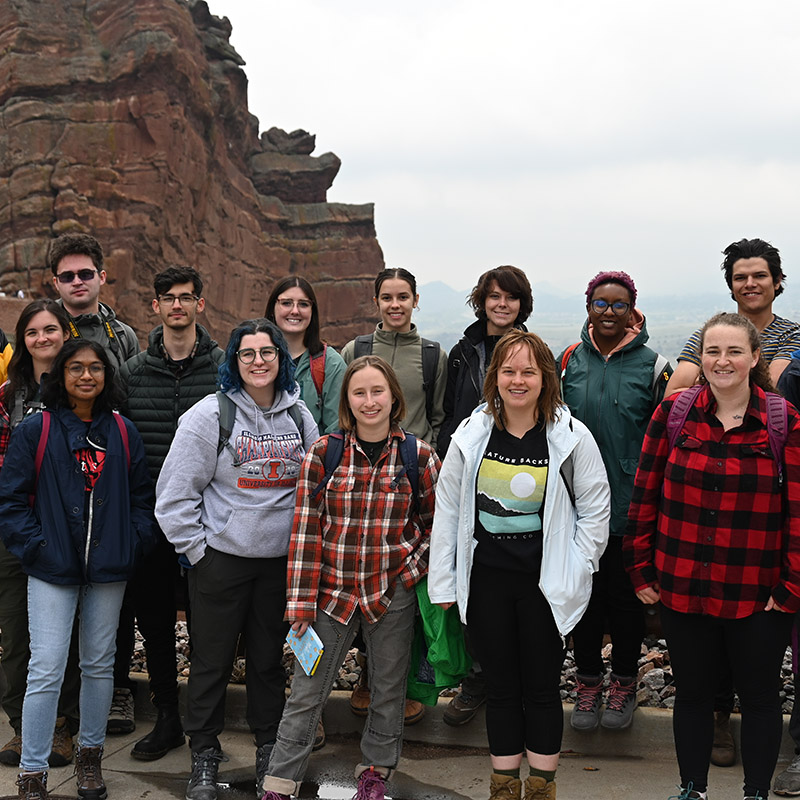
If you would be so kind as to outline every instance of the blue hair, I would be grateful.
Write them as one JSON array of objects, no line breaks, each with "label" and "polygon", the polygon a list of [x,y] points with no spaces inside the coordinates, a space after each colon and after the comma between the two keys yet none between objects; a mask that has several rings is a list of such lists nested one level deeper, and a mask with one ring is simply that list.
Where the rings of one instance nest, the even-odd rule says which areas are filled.
[{"label": "blue hair", "polygon": [[278,349],[279,368],[275,383],[275,389],[290,392],[296,388],[296,383],[294,379],[295,365],[289,353],[287,344],[283,334],[277,326],[266,318],[258,318],[244,321],[232,330],[225,354],[225,361],[219,366],[218,376],[221,391],[228,391],[232,389],[238,391],[242,389],[241,376],[239,370],[237,352],[240,348],[242,338],[246,335],[253,335],[257,333],[265,333],[269,335],[273,343]]}]

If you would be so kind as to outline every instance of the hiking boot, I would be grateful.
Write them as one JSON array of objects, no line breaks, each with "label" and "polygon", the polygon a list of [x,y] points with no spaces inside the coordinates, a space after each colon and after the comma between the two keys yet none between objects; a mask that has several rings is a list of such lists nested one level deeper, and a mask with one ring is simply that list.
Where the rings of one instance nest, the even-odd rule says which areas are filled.
[{"label": "hiking boot", "polygon": [[18,776],[17,783],[19,800],[48,800],[49,796],[46,786],[47,782],[47,772],[35,772],[31,773],[23,773]]},{"label": "hiking boot", "polygon": [[126,688],[114,688],[111,706],[109,712],[107,724],[107,734],[127,734],[131,733],[135,730],[134,707],[134,699],[131,690]]},{"label": "hiking boot", "polygon": [[600,707],[603,689],[603,683],[602,676],[592,676],[576,674],[576,698],[570,721],[571,726],[574,730],[584,732],[593,731],[598,727],[600,720]]},{"label": "hiking boot", "polygon": [[372,768],[363,771],[359,777],[357,791],[351,800],[385,800],[385,778],[379,773]]},{"label": "hiking boot", "polygon": [[773,785],[773,792],[778,795],[785,796],[796,796],[800,795],[800,755],[795,755],[789,766],[775,778]]},{"label": "hiking boot", "polygon": [[160,759],[169,751],[185,745],[185,739],[177,705],[158,709],[158,716],[153,730],[135,744],[130,753],[132,757],[141,760],[150,761]]},{"label": "hiking boot", "polygon": [[[366,717],[367,715],[370,699],[370,691],[365,678],[364,681],[360,681],[353,690],[349,702],[352,713],[360,717]],[[362,676],[365,674],[362,671]]]},{"label": "hiking boot", "polygon": [[266,743],[257,747],[256,752],[255,764],[256,774],[256,794],[260,797],[263,791],[262,786],[263,780],[267,773],[268,766],[271,753],[274,747],[274,742],[270,743]]},{"label": "hiking boot", "polygon": [[20,764],[21,752],[21,737],[20,733],[15,733],[13,737],[0,750],[0,763],[10,766],[17,766]]},{"label": "hiking boot", "polygon": [[59,717],[56,721],[51,752],[48,761],[50,767],[64,767],[71,763],[73,758],[74,749],[72,736],[67,726],[67,722],[65,717]]},{"label": "hiking boot", "polygon": [[318,723],[312,748],[312,752],[316,752],[322,749],[326,743],[326,737],[322,719]]},{"label": "hiking boot", "polygon": [[521,779],[496,773],[492,773],[490,781],[490,791],[489,800],[520,800],[522,783],[521,785]]},{"label": "hiking boot", "polygon": [[613,730],[622,730],[627,728],[631,725],[634,711],[637,706],[637,683],[635,678],[622,678],[612,672],[609,688],[606,697],[606,706],[601,718],[601,726],[606,729]]},{"label": "hiking boot", "polygon": [[419,701],[407,698],[405,702],[404,719],[404,724],[406,726],[415,724],[421,720],[425,713],[425,706]]},{"label": "hiking boot", "polygon": [[227,759],[220,750],[210,747],[203,750],[192,752],[192,769],[185,795],[186,800],[217,800],[217,778],[219,762]]},{"label": "hiking boot", "polygon": [[478,710],[486,701],[486,695],[472,695],[460,688],[458,695],[454,696],[443,712],[443,720],[446,724],[456,727],[470,722],[475,716]]},{"label": "hiking boot", "polygon": [[736,762],[736,754],[735,745],[730,725],[730,713],[723,711],[716,711],[714,714],[714,735],[710,759],[712,764],[722,767],[728,767],[733,766]]},{"label": "hiking boot", "polygon": [[77,778],[77,789],[78,795],[86,800],[104,800],[107,796],[107,791],[101,771],[102,747],[78,747],[75,766],[75,774]]},{"label": "hiking boot", "polygon": [[538,776],[530,775],[525,782],[524,800],[556,800],[556,785],[555,781],[547,781],[543,776]]}]

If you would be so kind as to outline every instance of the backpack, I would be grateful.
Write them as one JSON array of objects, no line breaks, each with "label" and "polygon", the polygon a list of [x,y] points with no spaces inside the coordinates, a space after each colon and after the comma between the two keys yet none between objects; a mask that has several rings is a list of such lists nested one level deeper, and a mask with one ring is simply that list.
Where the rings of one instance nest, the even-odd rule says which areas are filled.
[{"label": "backpack", "polygon": [[[216,395],[219,407],[219,435],[217,449],[217,457],[223,451],[226,447],[233,456],[235,466],[241,464],[230,442],[236,410],[235,404],[223,391],[217,391]],[[295,403],[286,409],[298,429],[302,440],[304,438],[304,429],[302,413]]]},{"label": "backpack", "polygon": [[328,344],[323,343],[323,350],[316,354],[310,357],[310,371],[311,377],[321,404],[325,375],[325,363]]},{"label": "backpack", "polygon": [[[778,470],[779,485],[783,484],[783,463],[784,449],[788,434],[788,425],[787,402],[782,396],[771,392],[767,392],[767,427],[770,449]],[[693,405],[703,386],[695,385],[678,394],[677,398],[673,402],[668,415],[666,426],[670,453],[675,446],[684,424]]]},{"label": "backpack", "polygon": [[[35,456],[35,473],[34,492],[29,495],[29,505],[33,508],[35,500],[36,489],[49,435],[51,420],[51,413],[47,410],[42,410],[42,426]],[[113,412],[112,416],[118,427],[121,436],[126,457],[127,468],[130,472],[130,463],[131,461],[129,440],[127,428],[123,419],[118,412]]]},{"label": "backpack", "polygon": [[[419,469],[416,436],[404,430],[405,438],[399,442],[399,450],[403,468],[390,483],[393,488],[397,487],[404,474],[412,485],[412,501],[414,513],[419,514]],[[343,454],[345,437],[344,431],[339,430],[328,435],[328,442],[324,458],[324,477],[312,491],[310,496],[312,500],[316,499],[326,486],[335,470],[340,465]]]},{"label": "backpack", "polygon": [[[427,339],[421,338],[422,354],[422,366],[423,382],[422,387],[426,397],[426,416],[429,422],[433,414],[435,382],[440,351],[439,343]],[[374,339],[374,334],[358,335],[354,341],[354,358],[372,354]]]}]

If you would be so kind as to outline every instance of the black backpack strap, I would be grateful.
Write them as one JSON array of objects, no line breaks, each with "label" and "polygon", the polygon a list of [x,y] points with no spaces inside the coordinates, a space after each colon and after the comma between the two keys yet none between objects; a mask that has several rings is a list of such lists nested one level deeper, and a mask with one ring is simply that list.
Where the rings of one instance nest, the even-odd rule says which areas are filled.
[{"label": "black backpack strap", "polygon": [[372,354],[374,338],[374,334],[364,334],[356,337],[354,341],[354,358]]},{"label": "black backpack strap", "polygon": [[402,469],[392,481],[392,486],[397,487],[400,479],[404,474],[409,481],[412,489],[412,498],[413,510],[415,514],[419,514],[419,467],[417,445],[417,440],[414,435],[404,430],[405,438],[399,442],[399,451],[403,465]]},{"label": "black backpack strap", "polygon": [[436,376],[440,351],[440,345],[434,341],[422,338],[422,364],[423,388],[426,398],[426,416],[429,422],[432,416],[434,403],[434,395]]},{"label": "black backpack strap", "polygon": [[219,407],[219,434],[217,450],[217,456],[221,453],[224,448],[228,448],[234,458],[234,463],[237,463],[236,453],[230,443],[230,437],[232,433],[235,415],[235,405],[231,399],[222,391],[217,391],[216,395]]},{"label": "black backpack strap", "polygon": [[301,437],[302,443],[304,443],[304,422],[302,413],[296,404],[292,404],[287,410],[291,418],[297,427]]},{"label": "black backpack strap", "polygon": [[343,455],[344,445],[344,433],[340,430],[328,435],[328,440],[323,462],[325,472],[323,477],[319,484],[313,489],[310,496],[312,500],[316,500],[321,491],[325,489],[333,473],[340,463]]}]

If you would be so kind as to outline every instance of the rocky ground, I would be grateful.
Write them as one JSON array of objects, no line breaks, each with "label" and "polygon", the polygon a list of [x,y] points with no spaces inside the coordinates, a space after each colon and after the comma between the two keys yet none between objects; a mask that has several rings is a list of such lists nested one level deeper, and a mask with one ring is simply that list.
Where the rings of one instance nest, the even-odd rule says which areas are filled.
[{"label": "rocky ground", "polygon": [[[645,707],[670,708],[674,705],[675,688],[666,640],[648,636],[642,646],[642,653],[639,663],[639,679],[638,704]],[[334,688],[342,690],[351,690],[359,680],[361,668],[356,659],[356,650],[351,650],[344,661]],[[782,668],[783,689],[781,694],[784,713],[791,713],[794,697],[794,684],[791,669],[791,650],[787,649]],[[176,626],[176,641],[179,675],[185,678],[189,675],[188,638],[185,622],[179,622]],[[574,700],[576,671],[572,651],[568,649],[562,674],[561,697],[566,702]],[[146,672],[144,647],[138,631],[132,667],[133,672]],[[237,657],[232,672],[231,682],[244,684],[245,657]],[[287,680],[293,668],[293,660],[287,645],[284,654],[284,665],[287,671]],[[607,644],[603,650],[604,661],[609,672],[612,644]]]}]

